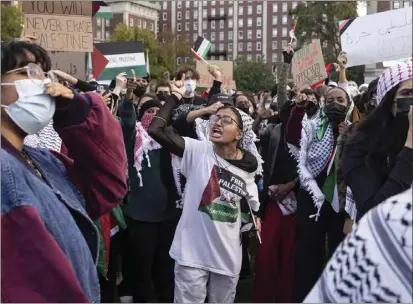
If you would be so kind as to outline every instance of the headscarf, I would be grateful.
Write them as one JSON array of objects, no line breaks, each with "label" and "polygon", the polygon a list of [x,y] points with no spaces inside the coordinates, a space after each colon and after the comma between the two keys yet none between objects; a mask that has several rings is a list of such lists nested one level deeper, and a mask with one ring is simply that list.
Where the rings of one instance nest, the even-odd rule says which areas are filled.
[{"label": "headscarf", "polygon": [[377,87],[377,104],[380,104],[384,97],[391,89],[395,87],[402,82],[409,79],[412,79],[412,62],[406,63],[400,63],[395,66],[389,68],[382,73],[379,79]]}]

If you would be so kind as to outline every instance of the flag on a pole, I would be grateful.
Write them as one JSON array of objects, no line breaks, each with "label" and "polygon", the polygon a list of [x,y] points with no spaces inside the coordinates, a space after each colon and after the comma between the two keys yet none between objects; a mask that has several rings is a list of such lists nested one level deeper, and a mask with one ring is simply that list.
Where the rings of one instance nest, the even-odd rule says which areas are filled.
[{"label": "flag on a pole", "polygon": [[191,49],[191,51],[193,55],[198,61],[200,60],[205,61],[205,57],[207,56],[208,52],[211,47],[211,42],[206,39],[202,37],[198,36],[198,37],[194,45],[194,48]]},{"label": "flag on a pole", "polygon": [[[149,55],[149,51],[147,48],[146,53],[146,71],[149,78],[150,78],[150,70]],[[146,93],[150,94],[150,86],[149,84],[146,90]]]},{"label": "flag on a pole", "polygon": [[293,28],[290,32],[289,34],[291,39],[291,42],[289,43],[293,43],[292,42],[297,40],[296,36],[295,35],[296,28],[298,19],[298,16],[293,22]]},{"label": "flag on a pole", "polygon": [[113,18],[113,15],[111,7],[107,5],[104,1],[93,1],[92,4],[92,17],[95,16],[100,18],[111,19]]}]

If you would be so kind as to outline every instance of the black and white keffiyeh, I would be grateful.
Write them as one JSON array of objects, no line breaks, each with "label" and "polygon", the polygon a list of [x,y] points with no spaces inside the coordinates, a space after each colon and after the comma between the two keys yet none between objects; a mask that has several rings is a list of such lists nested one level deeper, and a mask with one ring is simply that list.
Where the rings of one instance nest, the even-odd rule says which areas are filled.
[{"label": "black and white keffiyeh", "polygon": [[387,200],[367,213],[359,222],[354,230],[346,238],[336,250],[318,281],[305,300],[304,303],[412,303],[412,288],[413,284],[412,273],[412,198],[413,194],[412,188]]}]

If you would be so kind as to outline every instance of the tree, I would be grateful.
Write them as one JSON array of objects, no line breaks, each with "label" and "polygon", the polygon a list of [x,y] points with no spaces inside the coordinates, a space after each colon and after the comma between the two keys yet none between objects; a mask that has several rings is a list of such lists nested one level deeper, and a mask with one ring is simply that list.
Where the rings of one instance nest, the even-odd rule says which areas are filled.
[{"label": "tree", "polygon": [[248,61],[245,57],[240,57],[235,60],[234,74],[234,78],[236,82],[237,90],[255,92],[266,90],[270,90],[275,82],[274,76],[267,66],[264,59],[256,61]]},{"label": "tree", "polygon": [[19,6],[7,5],[1,4],[1,37],[2,41],[5,41],[17,38],[20,38],[23,27],[23,14]]},{"label": "tree", "polygon": [[[304,1],[289,13],[298,18],[296,30],[297,44],[298,50],[303,44],[311,43],[312,39],[320,39],[322,45],[324,58],[326,64],[335,62],[341,50],[341,46],[338,23],[340,20],[344,20],[358,16],[357,9],[357,1],[340,1],[335,2],[331,1],[319,1],[307,2]],[[364,66],[348,69],[348,79],[361,83],[364,81],[363,72],[364,74]],[[337,80],[337,75],[333,74],[332,79]]]},{"label": "tree", "polygon": [[186,41],[177,41],[176,37],[171,33],[164,32],[160,34],[157,41],[153,32],[149,30],[136,27],[129,27],[124,24],[119,24],[115,29],[111,37],[111,41],[142,41],[146,53],[147,49],[149,53],[149,61],[150,65],[151,79],[158,80],[163,80],[163,75],[165,71],[169,71],[172,75],[176,69],[176,57],[187,57],[191,58],[190,51],[190,44]]}]

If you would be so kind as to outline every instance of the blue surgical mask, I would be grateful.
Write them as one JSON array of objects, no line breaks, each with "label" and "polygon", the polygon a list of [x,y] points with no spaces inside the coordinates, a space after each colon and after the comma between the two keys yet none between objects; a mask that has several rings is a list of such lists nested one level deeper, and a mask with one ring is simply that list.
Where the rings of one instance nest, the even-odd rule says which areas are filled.
[{"label": "blue surgical mask", "polygon": [[53,117],[56,107],[55,102],[49,95],[45,94],[45,89],[43,80],[25,79],[23,80],[18,80],[13,83],[3,83],[0,85],[15,85],[18,96],[18,98],[16,102],[10,105],[1,105],[12,121],[27,134],[30,135],[37,133],[49,124]]}]

